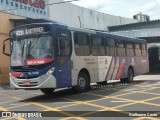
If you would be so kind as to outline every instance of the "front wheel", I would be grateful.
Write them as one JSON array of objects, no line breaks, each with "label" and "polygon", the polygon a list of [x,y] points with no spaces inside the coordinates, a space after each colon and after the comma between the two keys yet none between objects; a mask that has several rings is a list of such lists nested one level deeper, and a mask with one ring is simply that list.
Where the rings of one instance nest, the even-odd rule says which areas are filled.
[{"label": "front wheel", "polygon": [[122,83],[132,83],[133,81],[134,76],[134,72],[132,68],[129,68],[127,74],[127,78],[120,79]]},{"label": "front wheel", "polygon": [[86,74],[82,73],[79,73],[77,81],[77,85],[74,87],[73,88],[76,92],[80,93],[88,90],[90,86],[90,83],[88,78]]},{"label": "front wheel", "polygon": [[55,89],[53,88],[43,88],[39,90],[42,90],[40,91],[47,95],[52,95],[53,94]]}]

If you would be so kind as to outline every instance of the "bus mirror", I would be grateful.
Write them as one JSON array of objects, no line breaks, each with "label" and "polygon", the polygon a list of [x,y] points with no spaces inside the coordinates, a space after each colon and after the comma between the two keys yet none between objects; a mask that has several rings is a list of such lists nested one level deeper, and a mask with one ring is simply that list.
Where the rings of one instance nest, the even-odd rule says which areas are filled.
[{"label": "bus mirror", "polygon": [[9,56],[11,55],[5,52],[6,50],[6,42],[10,40],[8,37],[7,39],[3,41],[3,54],[4,54],[8,56]]},{"label": "bus mirror", "polygon": [[3,44],[3,54],[5,51],[5,44]]}]

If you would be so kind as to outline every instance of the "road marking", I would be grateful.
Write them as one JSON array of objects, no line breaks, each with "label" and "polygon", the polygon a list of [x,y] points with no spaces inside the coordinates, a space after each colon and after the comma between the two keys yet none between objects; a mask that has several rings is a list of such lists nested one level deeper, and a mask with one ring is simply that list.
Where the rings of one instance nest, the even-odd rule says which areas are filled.
[{"label": "road marking", "polygon": [[0,106],[2,104],[13,102],[16,102],[16,100],[10,100],[12,101],[0,102]]},{"label": "road marking", "polygon": [[[5,112],[10,111],[8,109],[4,108],[1,106],[0,105],[0,109],[3,113],[4,110]],[[19,117],[14,117],[11,119],[15,118],[19,120],[26,120],[26,119]],[[2,120],[7,120],[9,118],[5,118]]]},{"label": "road marking", "polygon": [[25,103],[27,104],[16,105],[18,106],[9,107],[6,109],[10,109],[17,108],[30,105],[29,103]]},{"label": "road marking", "polygon": [[110,102],[115,103],[119,103],[130,102],[128,101],[111,101]]},{"label": "road marking", "polygon": [[[69,117],[60,119],[61,120],[66,120],[73,119],[82,120],[82,117]],[[86,118],[86,120],[87,120],[87,119]]]},{"label": "road marking", "polygon": [[134,119],[132,120],[160,120],[159,118],[151,117],[139,117]]},{"label": "road marking", "polygon": [[[50,111],[54,111],[67,116],[72,117],[78,117],[75,115],[64,111],[58,110],[60,109],[50,107],[39,103],[27,101],[25,101],[29,103],[27,104],[32,104],[38,106],[49,110]],[[8,96],[14,99],[20,100],[24,100],[23,99],[16,97],[10,95],[5,93],[5,94],[0,93],[2,95]],[[85,120],[87,120],[82,118],[80,119],[83,120],[81,119]]]}]

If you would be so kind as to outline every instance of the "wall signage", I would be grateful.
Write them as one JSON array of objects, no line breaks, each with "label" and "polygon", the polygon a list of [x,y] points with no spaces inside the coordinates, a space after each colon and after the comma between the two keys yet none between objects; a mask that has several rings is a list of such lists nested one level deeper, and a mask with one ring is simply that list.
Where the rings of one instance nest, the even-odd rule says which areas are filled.
[{"label": "wall signage", "polygon": [[30,5],[32,7],[40,8],[41,9],[45,9],[45,0],[12,0],[14,1],[28,5]]}]

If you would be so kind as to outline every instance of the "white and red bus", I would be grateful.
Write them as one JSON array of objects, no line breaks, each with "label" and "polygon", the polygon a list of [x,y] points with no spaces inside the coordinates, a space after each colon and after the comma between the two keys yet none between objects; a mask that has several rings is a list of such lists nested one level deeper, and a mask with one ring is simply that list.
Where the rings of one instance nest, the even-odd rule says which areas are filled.
[{"label": "white and red bus", "polygon": [[[123,82],[127,82],[129,83],[133,81],[133,77],[139,75],[146,73],[149,71],[146,43],[146,40],[119,36],[104,32],[98,32],[94,30],[90,30],[74,28],[56,23],[40,23],[34,24],[24,25],[16,28],[10,31],[9,39],[5,40],[3,46],[3,52],[11,57],[10,64],[10,83],[12,88],[21,89],[40,89],[43,93],[47,94],[51,94],[55,89],[60,88],[72,87],[76,90],[80,92],[86,91],[90,86],[91,83],[98,83],[105,82],[109,80],[120,80]],[[7,40],[10,40],[11,48],[11,53],[9,54],[5,53],[5,44]]]}]

